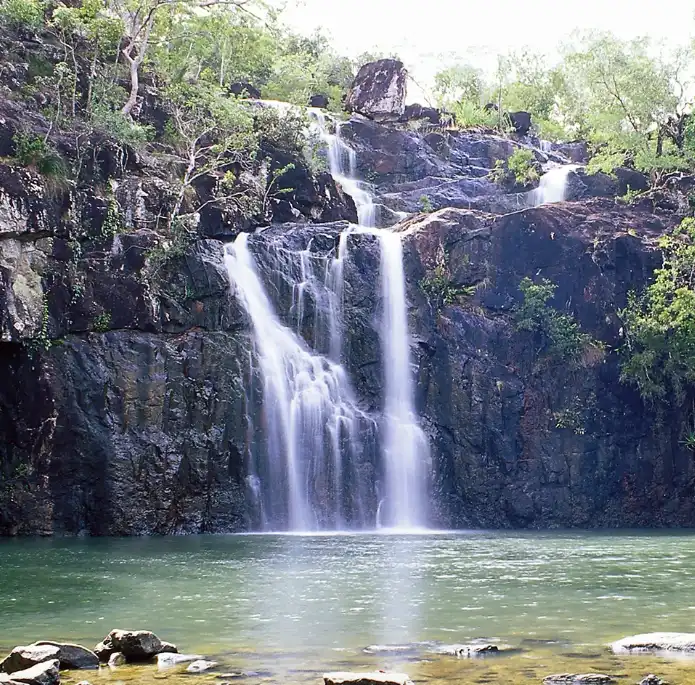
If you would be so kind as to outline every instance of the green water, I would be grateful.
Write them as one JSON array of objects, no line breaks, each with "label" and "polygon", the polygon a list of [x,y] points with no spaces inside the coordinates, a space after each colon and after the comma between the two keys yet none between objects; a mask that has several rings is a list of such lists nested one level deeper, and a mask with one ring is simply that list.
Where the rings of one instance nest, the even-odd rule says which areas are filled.
[{"label": "green water", "polygon": [[[262,678],[314,682],[318,672],[338,668],[406,668],[425,680],[457,680],[465,673],[475,681],[535,682],[548,672],[611,669],[637,676],[643,669],[677,672],[677,681],[695,681],[695,665],[610,656],[604,644],[625,635],[650,631],[695,631],[695,536],[687,534],[594,534],[578,533],[538,534],[474,533],[469,534],[286,536],[212,536],[142,539],[64,539],[0,541],[0,649],[39,639],[63,639],[93,645],[113,628],[148,628],[185,651],[218,656],[227,668],[263,670]],[[364,655],[366,645],[435,641],[452,644],[476,638],[494,640],[520,647],[517,655],[474,663],[418,656]],[[124,670],[117,679],[147,680],[142,671]]]}]

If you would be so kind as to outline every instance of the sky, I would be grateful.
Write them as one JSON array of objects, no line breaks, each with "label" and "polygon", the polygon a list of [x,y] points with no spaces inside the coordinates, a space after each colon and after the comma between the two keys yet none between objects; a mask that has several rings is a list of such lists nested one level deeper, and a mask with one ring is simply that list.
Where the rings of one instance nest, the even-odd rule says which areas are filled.
[{"label": "sky", "polygon": [[338,52],[352,56],[374,49],[387,53],[395,52],[403,59],[415,81],[426,85],[441,66],[459,61],[467,61],[492,70],[497,54],[525,47],[553,56],[560,41],[576,29],[609,30],[624,40],[647,34],[670,45],[685,44],[695,33],[695,0],[520,0],[286,0],[285,22],[302,33],[311,33],[320,26],[327,30]]}]

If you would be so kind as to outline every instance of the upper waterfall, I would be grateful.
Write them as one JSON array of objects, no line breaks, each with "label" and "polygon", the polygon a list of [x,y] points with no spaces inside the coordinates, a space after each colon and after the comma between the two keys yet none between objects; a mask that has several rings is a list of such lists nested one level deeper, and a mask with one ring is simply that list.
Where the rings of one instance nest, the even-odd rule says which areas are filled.
[{"label": "upper waterfall", "polygon": [[557,166],[552,168],[541,177],[538,188],[530,191],[529,196],[530,202],[532,206],[538,206],[548,203],[563,202],[566,198],[569,175],[578,168],[578,165],[569,164],[567,165]]},{"label": "upper waterfall", "polygon": [[327,145],[329,166],[333,177],[354,200],[359,218],[359,231],[373,233],[378,237],[381,251],[381,288],[382,308],[380,328],[385,388],[382,445],[384,485],[377,524],[400,529],[411,529],[425,526],[427,521],[426,488],[428,471],[429,447],[427,439],[419,424],[414,406],[413,375],[408,324],[406,293],[401,234],[389,230],[376,228],[376,214],[372,195],[357,178],[357,154],[340,138],[340,123],[335,121],[335,133],[330,132],[325,114],[319,110],[311,110],[319,133]]}]

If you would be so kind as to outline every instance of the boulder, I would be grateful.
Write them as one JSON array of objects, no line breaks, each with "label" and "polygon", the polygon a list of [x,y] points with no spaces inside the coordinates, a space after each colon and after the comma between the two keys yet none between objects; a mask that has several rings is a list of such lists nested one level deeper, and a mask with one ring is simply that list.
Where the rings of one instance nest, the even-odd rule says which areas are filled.
[{"label": "boulder", "polygon": [[402,62],[391,59],[382,59],[362,66],[353,83],[345,101],[345,109],[349,112],[358,113],[378,121],[396,121],[404,114],[405,106],[407,72]]},{"label": "boulder", "polygon": [[614,678],[605,674],[590,673],[586,674],[569,674],[565,673],[552,675],[545,677],[543,681],[544,685],[606,685],[615,682]]},{"label": "boulder", "polygon": [[99,660],[96,654],[92,651],[80,645],[69,643],[61,643],[50,641],[40,641],[31,646],[53,646],[58,648],[58,658],[60,661],[60,668],[69,670],[84,669],[93,669],[98,668]]},{"label": "boulder", "polygon": [[655,633],[641,634],[624,638],[611,644],[612,651],[617,654],[624,653],[657,652],[675,651],[678,652],[695,652],[695,633],[686,633],[664,632],[662,633]]},{"label": "boulder", "polygon": [[508,113],[509,120],[516,134],[520,136],[524,136],[528,134],[532,125],[532,121],[530,113],[523,111],[516,112],[512,112]]},{"label": "boulder", "polygon": [[161,641],[161,647],[158,654],[169,653],[174,653],[174,654],[178,653],[178,649],[176,645],[165,641]]},{"label": "boulder", "polygon": [[251,84],[246,82],[236,82],[229,85],[228,89],[231,94],[238,97],[242,97],[252,99],[261,99],[261,92]]},{"label": "boulder", "polygon": [[118,667],[126,664],[127,660],[124,654],[120,652],[116,652],[111,654],[108,660],[108,666],[112,668]]},{"label": "boulder", "polygon": [[441,115],[439,110],[432,107],[427,107],[417,103],[406,106],[403,114],[399,120],[403,123],[414,120],[424,120],[433,125],[439,125],[441,122]]},{"label": "boulder", "polygon": [[193,662],[187,667],[186,671],[190,673],[201,673],[210,670],[218,665],[218,662],[202,659]]},{"label": "boulder", "polygon": [[59,658],[60,651],[59,647],[52,645],[30,645],[15,647],[11,652],[0,664],[0,671],[6,673],[12,673],[26,669],[41,663],[54,660]]},{"label": "boulder", "polygon": [[19,683],[23,685],[57,685],[60,681],[59,669],[60,663],[58,659],[53,659],[36,664],[23,670],[17,671],[11,674],[6,682]]},{"label": "boulder", "polygon": [[332,672],[323,675],[324,685],[413,685],[408,675],[402,673],[386,672],[366,672],[362,673],[354,672]]},{"label": "boulder", "polygon": [[203,659],[202,655],[170,653],[161,653],[157,655],[157,664],[160,669],[165,669],[173,667],[180,664],[191,662],[195,662]]},{"label": "boulder", "polygon": [[128,661],[141,661],[150,659],[159,653],[162,648],[162,643],[156,635],[149,631],[127,631],[118,629],[111,631],[107,637],[95,647],[94,651],[102,663],[108,661],[112,654],[120,651]]},{"label": "boulder", "polygon": [[318,94],[316,95],[312,95],[309,99],[309,107],[325,109],[329,106],[329,99],[326,95]]}]

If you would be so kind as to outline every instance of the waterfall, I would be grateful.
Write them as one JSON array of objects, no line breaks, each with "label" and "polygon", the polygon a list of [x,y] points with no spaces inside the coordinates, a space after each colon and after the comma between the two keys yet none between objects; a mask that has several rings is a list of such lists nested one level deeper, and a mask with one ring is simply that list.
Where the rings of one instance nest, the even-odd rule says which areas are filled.
[{"label": "waterfall", "polygon": [[548,171],[541,177],[538,188],[529,192],[529,201],[532,206],[537,206],[548,203],[563,202],[566,198],[567,188],[569,175],[579,167],[576,165],[565,165],[554,167]]},{"label": "waterfall", "polygon": [[331,133],[324,113],[320,110],[311,110],[319,135],[327,145],[329,166],[333,177],[353,199],[357,208],[360,231],[375,234],[378,238],[381,251],[381,291],[383,306],[380,334],[385,373],[385,397],[383,423],[382,448],[385,476],[385,491],[377,515],[377,523],[400,529],[411,529],[424,526],[427,521],[425,495],[429,446],[426,437],[419,425],[414,407],[414,394],[403,264],[402,240],[400,233],[375,228],[375,209],[372,196],[357,179],[355,152],[340,138],[340,123],[335,121],[335,132]]},{"label": "waterfall", "polygon": [[237,295],[249,317],[253,328],[259,376],[262,382],[262,423],[265,447],[263,459],[258,459],[249,483],[270,526],[276,528],[281,525],[295,531],[305,531],[328,527],[339,530],[344,527],[348,507],[353,519],[357,518],[353,511],[358,505],[345,506],[352,498],[345,495],[346,463],[360,451],[360,443],[368,440],[371,420],[358,408],[345,371],[341,365],[312,351],[300,336],[278,320],[260,277],[249,245],[249,235],[242,233],[226,251],[225,260],[231,282],[236,285]]}]

